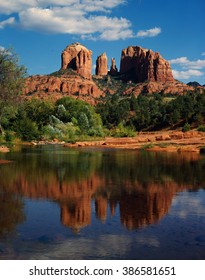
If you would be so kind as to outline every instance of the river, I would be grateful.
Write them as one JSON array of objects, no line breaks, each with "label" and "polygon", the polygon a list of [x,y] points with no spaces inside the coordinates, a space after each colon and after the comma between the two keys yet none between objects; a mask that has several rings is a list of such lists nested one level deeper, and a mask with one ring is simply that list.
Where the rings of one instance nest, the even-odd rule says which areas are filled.
[{"label": "river", "polygon": [[88,259],[154,259],[158,260],[197,259],[205,259],[205,157],[194,153],[166,153],[93,148],[68,148],[58,145],[46,146],[17,146],[9,153],[0,155],[0,159],[10,161],[0,165],[0,259]]}]

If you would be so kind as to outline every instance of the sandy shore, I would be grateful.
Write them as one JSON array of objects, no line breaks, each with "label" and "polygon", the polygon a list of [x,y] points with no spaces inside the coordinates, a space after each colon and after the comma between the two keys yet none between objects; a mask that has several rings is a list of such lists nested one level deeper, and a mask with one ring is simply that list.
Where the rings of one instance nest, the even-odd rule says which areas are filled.
[{"label": "sandy shore", "polygon": [[110,148],[133,149],[143,149],[155,151],[180,152],[194,152],[199,153],[205,145],[205,132],[191,131],[187,132],[175,131],[165,131],[163,132],[158,132],[140,133],[135,137],[120,138],[116,138],[108,137],[101,141],[91,141],[83,142],[79,141],[74,144],[64,144],[64,146],[69,147],[86,147],[90,146]]}]

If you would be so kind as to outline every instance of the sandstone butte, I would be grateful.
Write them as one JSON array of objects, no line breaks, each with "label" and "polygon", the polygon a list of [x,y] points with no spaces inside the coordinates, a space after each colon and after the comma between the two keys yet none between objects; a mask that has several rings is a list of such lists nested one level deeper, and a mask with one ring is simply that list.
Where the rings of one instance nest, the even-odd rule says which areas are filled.
[{"label": "sandstone butte", "polygon": [[[26,84],[22,95],[26,98],[36,97],[41,99],[50,98],[55,100],[65,96],[71,96],[76,99],[80,99],[92,104],[98,103],[98,99],[106,96],[106,92],[115,93],[117,88],[111,91],[112,81],[111,76],[115,81],[119,80],[123,81],[127,86],[122,94],[127,95],[135,94],[136,96],[142,93],[152,93],[159,92],[175,94],[183,94],[189,91],[195,90],[195,87],[186,85],[181,82],[177,81],[173,78],[172,71],[169,63],[157,52],[136,46],[130,46],[122,51],[120,65],[120,71],[117,70],[115,59],[111,58],[111,64],[110,71],[108,71],[108,60],[105,52],[96,59],[96,75],[92,77],[92,51],[79,43],[75,43],[66,47],[61,54],[61,66],[60,70],[52,74],[46,75],[39,75],[31,76],[26,79]],[[104,77],[108,77],[109,83],[105,84],[100,84]],[[200,91],[204,87],[198,87]]]},{"label": "sandstone butte", "polygon": [[101,54],[103,55],[98,56],[98,57],[96,61],[96,75],[99,76],[104,76],[108,74],[108,60],[106,54],[106,53]]}]

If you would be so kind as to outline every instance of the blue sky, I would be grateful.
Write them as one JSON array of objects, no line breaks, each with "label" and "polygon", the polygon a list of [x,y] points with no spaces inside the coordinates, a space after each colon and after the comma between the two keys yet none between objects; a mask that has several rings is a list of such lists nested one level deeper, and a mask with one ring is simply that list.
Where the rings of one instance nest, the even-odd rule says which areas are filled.
[{"label": "blue sky", "polygon": [[93,52],[93,66],[95,63],[97,56],[106,51],[109,61],[109,67],[112,56],[116,59],[118,69],[122,49],[131,45],[144,47],[155,51],[159,51],[164,58],[170,61],[173,71],[174,77],[186,83],[190,81],[197,81],[202,84],[205,84],[205,34],[204,30],[205,22],[205,0],[199,0],[96,0],[4,0],[0,0],[0,48],[13,48],[20,58],[20,62],[26,66],[30,75],[37,74],[47,74],[55,71],[60,68],[61,60],[61,52],[68,45],[75,42],[80,42]]}]

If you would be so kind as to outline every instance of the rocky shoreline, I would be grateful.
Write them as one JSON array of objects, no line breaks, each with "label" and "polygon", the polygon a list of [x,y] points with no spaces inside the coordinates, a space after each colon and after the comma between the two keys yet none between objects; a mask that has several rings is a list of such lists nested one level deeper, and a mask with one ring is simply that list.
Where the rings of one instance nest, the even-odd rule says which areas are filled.
[{"label": "rocky shoreline", "polygon": [[[56,145],[56,144],[71,148],[80,147],[91,147],[112,148],[121,149],[144,150],[153,151],[176,152],[192,152],[196,153],[205,152],[205,132],[200,132],[194,130],[186,132],[176,131],[140,132],[137,136],[133,137],[115,138],[111,137],[107,137],[101,140],[83,141],[78,141],[74,143],[70,143],[62,142],[56,139],[49,141],[33,141],[29,143],[22,143],[25,145],[31,145],[35,146],[42,145]],[[6,146],[0,146],[0,153],[6,153],[11,150]]]},{"label": "rocky shoreline", "polygon": [[136,137],[116,138],[108,137],[103,140],[99,141],[80,141],[73,144],[67,143],[63,145],[66,147],[98,147],[110,148],[133,149],[142,149],[152,151],[178,152],[192,152],[199,153],[204,148],[205,144],[205,132],[191,131],[187,132],[175,131],[166,131],[168,132],[139,133]]}]

